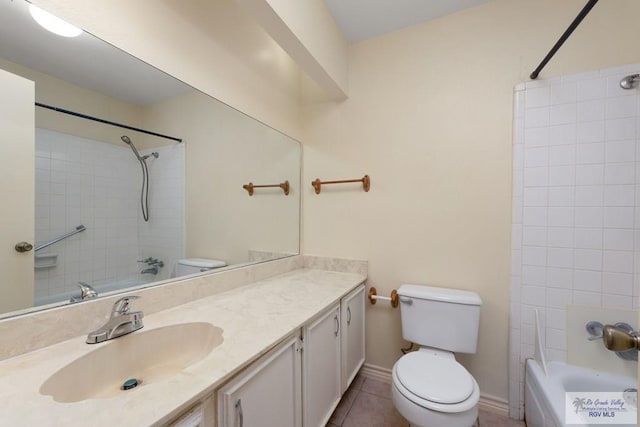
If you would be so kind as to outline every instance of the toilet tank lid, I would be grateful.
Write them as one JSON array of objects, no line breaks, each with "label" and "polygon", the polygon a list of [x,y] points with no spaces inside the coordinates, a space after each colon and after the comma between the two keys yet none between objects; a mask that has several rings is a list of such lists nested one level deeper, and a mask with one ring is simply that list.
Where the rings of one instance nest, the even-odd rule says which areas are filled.
[{"label": "toilet tank lid", "polygon": [[178,264],[199,268],[217,268],[222,267],[227,265],[225,261],[220,260],[199,258],[190,258],[188,259],[182,259],[178,261]]},{"label": "toilet tank lid", "polygon": [[476,292],[462,290],[411,284],[403,284],[398,290],[398,295],[420,299],[438,301],[469,305],[475,305],[479,306],[483,303],[480,297]]}]

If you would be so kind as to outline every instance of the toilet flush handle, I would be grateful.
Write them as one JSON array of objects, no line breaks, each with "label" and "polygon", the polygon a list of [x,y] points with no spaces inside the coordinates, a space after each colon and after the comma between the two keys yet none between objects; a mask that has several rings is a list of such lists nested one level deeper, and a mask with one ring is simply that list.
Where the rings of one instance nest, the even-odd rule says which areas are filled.
[{"label": "toilet flush handle", "polygon": [[412,305],[413,301],[412,299],[408,297],[400,296],[400,302],[410,305]]}]

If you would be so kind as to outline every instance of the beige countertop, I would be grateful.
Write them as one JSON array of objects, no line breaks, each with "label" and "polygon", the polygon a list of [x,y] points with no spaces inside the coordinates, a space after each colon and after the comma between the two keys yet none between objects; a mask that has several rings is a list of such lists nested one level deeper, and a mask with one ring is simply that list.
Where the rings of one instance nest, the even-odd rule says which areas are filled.
[{"label": "beige countertop", "polygon": [[84,335],[32,352],[0,362],[0,425],[5,426],[77,426],[141,426],[166,423],[182,413],[198,400],[210,394],[235,374],[312,318],[337,301],[367,278],[363,275],[329,271],[300,269],[144,317],[145,327],[137,333],[168,325],[193,322],[207,322],[223,329],[224,341],[203,359],[167,380],[142,385],[111,398],[93,399],[71,403],[57,403],[52,397],[40,394],[39,389],[48,377],[72,361],[110,342],[94,345],[86,345]]}]

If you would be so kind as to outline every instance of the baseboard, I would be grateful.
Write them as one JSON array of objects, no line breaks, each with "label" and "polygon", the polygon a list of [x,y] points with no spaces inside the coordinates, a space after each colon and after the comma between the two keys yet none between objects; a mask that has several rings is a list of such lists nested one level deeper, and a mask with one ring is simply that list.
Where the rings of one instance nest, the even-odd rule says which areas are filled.
[{"label": "baseboard", "polygon": [[[481,393],[479,401],[479,408],[483,410],[501,415],[507,417],[509,416],[508,402],[506,400],[487,394]],[[390,369],[385,368],[375,365],[365,363],[358,374],[364,377],[390,383],[392,382],[392,374]]]}]

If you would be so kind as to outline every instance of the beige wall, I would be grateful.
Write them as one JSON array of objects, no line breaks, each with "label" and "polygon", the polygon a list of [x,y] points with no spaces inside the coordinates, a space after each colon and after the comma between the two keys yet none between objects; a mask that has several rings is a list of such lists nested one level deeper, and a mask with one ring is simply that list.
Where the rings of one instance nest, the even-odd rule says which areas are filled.
[{"label": "beige wall", "polygon": [[35,4],[88,31],[225,103],[297,139],[301,136],[299,114],[299,70],[296,64],[234,0],[187,0],[183,1],[163,0],[108,0],[87,2],[83,0],[35,0]]},{"label": "beige wall", "polygon": [[[159,103],[148,110],[145,126],[154,129],[158,126],[165,126],[166,131],[180,136],[185,143],[186,157],[185,208],[186,240],[186,256],[225,260],[228,264],[248,262],[248,249],[272,252],[299,253],[299,230],[298,223],[300,200],[300,145],[294,140],[199,92],[195,92]],[[291,190],[287,197],[280,189],[256,189],[253,198],[242,188],[242,184],[274,184],[290,180]]]},{"label": "beige wall", "polygon": [[[35,82],[35,93],[36,101],[42,103],[134,126],[140,126],[143,108],[117,100],[94,91],[83,88],[23,66],[5,60],[0,57],[0,68],[24,77]],[[78,136],[115,144],[121,144],[120,137],[123,133],[123,129],[90,121],[41,108],[36,108],[36,127],[45,128]]]},{"label": "beige wall", "polygon": [[[304,253],[365,259],[369,260],[370,284],[386,295],[402,283],[411,282],[474,290],[483,298],[478,354],[460,357],[478,381],[483,393],[507,400],[507,390],[510,252],[512,90],[515,83],[524,81],[584,5],[584,0],[499,1],[351,46],[349,65],[350,98],[342,103],[320,103],[304,106]],[[640,61],[640,50],[630,47],[621,48],[622,40],[640,40],[639,3],[632,0],[600,2],[539,77],[543,78]],[[383,304],[367,307],[367,362],[389,368],[398,359],[401,346],[399,312]],[[308,183],[315,178],[331,179],[360,177],[367,172],[372,178],[371,192],[365,193],[355,185],[315,194]]]}]

